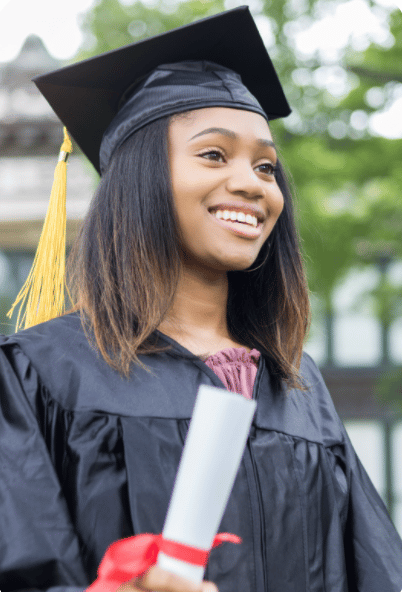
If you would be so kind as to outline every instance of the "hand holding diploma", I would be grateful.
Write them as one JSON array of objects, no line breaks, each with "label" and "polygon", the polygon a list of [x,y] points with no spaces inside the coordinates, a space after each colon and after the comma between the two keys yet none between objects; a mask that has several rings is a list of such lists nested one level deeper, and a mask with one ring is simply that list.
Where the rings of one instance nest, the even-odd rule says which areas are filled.
[{"label": "hand holding diploma", "polygon": [[203,385],[199,390],[168,510],[162,535],[143,534],[118,541],[109,547],[99,567],[99,578],[89,587],[88,592],[133,592],[148,590],[155,592],[216,592],[216,586],[210,582],[201,582],[211,548],[225,541],[239,543],[242,539],[230,533],[216,534],[227,504],[244,450],[256,405],[255,401],[246,399],[240,395],[225,390]]},{"label": "hand holding diploma", "polygon": [[146,591],[153,592],[218,592],[217,586],[212,582],[208,582],[204,581],[199,584],[195,584],[189,580],[160,568],[158,565],[154,565],[144,574],[133,581],[125,583],[118,588],[117,592],[142,592]]}]

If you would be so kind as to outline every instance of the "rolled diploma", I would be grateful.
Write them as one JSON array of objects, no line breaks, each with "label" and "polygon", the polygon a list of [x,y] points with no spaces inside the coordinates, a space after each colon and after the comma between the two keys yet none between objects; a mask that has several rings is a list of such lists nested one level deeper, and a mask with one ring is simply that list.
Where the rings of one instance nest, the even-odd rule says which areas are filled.
[{"label": "rolled diploma", "polygon": [[[242,458],[257,402],[245,398],[241,395],[219,388],[203,385],[199,389],[180,463],[163,530],[163,538],[199,548],[209,550],[219,527]],[[162,568],[198,583],[202,581],[205,567],[193,565],[170,557],[160,552],[156,563]]]}]

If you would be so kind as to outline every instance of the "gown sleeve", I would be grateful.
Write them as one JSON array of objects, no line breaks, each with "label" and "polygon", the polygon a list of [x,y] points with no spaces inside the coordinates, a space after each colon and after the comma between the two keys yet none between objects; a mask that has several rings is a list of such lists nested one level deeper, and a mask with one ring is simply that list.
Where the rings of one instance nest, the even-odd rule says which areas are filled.
[{"label": "gown sleeve", "polygon": [[356,453],[343,425],[341,424],[344,440],[344,446],[334,446],[329,453],[335,478],[339,491],[347,492],[347,504],[343,507],[344,529],[344,550],[349,592],[400,592],[402,588],[402,542],[389,516],[387,509],[367,474]]},{"label": "gown sleeve", "polygon": [[79,538],[74,529],[56,472],[40,428],[40,410],[45,391],[35,370],[28,359],[16,344],[8,345],[7,340],[0,336],[0,591],[5,592],[23,591],[76,592],[84,590],[89,583],[81,560]]}]

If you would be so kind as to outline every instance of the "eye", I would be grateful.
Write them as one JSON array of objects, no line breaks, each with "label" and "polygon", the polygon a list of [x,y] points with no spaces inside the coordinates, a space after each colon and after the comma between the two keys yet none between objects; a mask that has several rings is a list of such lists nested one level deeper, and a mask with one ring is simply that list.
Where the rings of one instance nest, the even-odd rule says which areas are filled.
[{"label": "eye", "polygon": [[262,168],[266,169],[262,171],[264,174],[273,175],[277,172],[277,166],[269,162],[261,164],[256,168],[260,169]]},{"label": "eye", "polygon": [[198,156],[204,157],[209,160],[215,161],[219,161],[219,159],[222,163],[224,160],[224,154],[221,152],[217,150],[208,150],[208,151],[198,154]]}]

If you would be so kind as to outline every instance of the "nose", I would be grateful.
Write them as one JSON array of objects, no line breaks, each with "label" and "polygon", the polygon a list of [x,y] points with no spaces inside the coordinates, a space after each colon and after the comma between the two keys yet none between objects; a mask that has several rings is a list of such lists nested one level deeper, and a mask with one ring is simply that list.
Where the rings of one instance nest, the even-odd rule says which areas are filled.
[{"label": "nose", "polygon": [[264,193],[262,182],[254,170],[249,162],[242,161],[244,162],[236,161],[231,168],[226,184],[226,188],[228,192],[250,198],[263,197]]}]

